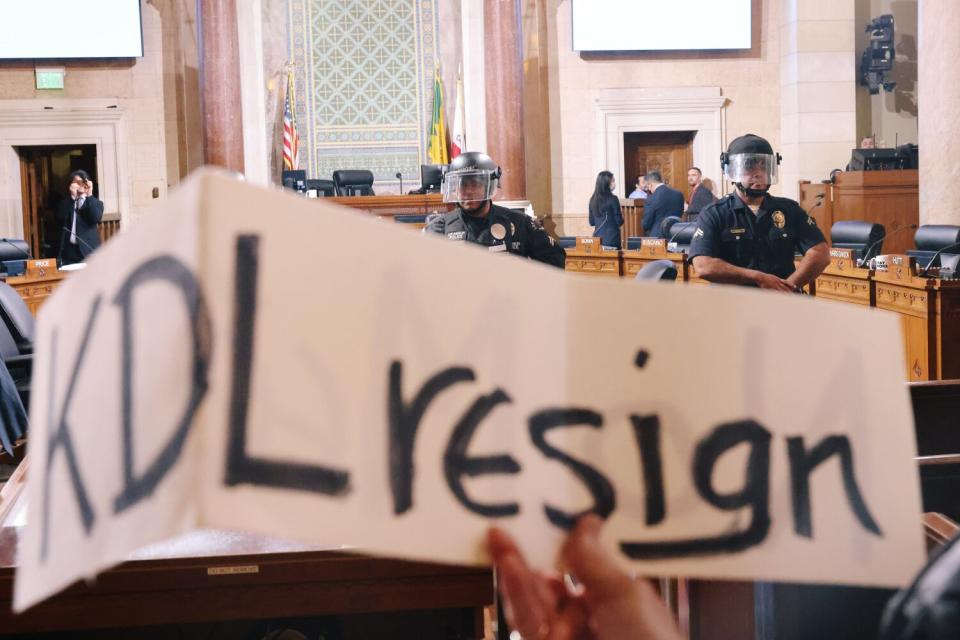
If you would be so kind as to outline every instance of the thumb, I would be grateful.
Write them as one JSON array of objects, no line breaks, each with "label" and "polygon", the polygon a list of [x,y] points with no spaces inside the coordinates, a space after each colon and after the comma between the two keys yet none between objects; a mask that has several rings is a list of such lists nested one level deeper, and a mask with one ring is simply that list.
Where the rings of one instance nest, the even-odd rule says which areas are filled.
[{"label": "thumb", "polygon": [[576,577],[586,588],[592,599],[602,600],[606,598],[614,598],[632,590],[634,583],[629,576],[617,563],[609,551],[602,546],[599,536],[602,526],[602,520],[594,514],[589,514],[579,520],[573,532],[568,538],[561,552],[565,564]]}]

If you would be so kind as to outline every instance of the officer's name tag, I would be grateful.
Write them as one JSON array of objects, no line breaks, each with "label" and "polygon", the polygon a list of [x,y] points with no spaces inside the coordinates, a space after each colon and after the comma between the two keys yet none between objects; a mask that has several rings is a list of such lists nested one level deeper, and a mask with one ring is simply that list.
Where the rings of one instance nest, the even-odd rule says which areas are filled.
[{"label": "officer's name tag", "polygon": [[505,244],[496,244],[498,245],[493,245],[489,247],[489,251],[492,252],[503,252],[507,251],[507,248]]},{"label": "officer's name tag", "polygon": [[447,234],[449,240],[466,240],[466,231],[460,231],[458,232],[452,232]]},{"label": "officer's name tag", "polygon": [[743,228],[732,228],[731,230],[730,228],[730,233],[734,235],[741,235],[745,233],[747,229]]}]

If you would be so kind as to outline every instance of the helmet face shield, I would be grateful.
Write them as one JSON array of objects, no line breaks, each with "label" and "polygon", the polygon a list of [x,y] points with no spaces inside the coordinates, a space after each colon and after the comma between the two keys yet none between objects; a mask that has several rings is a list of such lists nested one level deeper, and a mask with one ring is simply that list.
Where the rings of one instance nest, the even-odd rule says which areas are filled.
[{"label": "helmet face shield", "polygon": [[732,183],[739,183],[745,186],[756,184],[772,185],[778,183],[778,163],[776,155],[766,154],[740,153],[727,156],[727,163],[724,167],[724,177]]},{"label": "helmet face shield", "polygon": [[445,174],[442,187],[443,202],[452,203],[481,202],[492,198],[497,188],[497,181],[489,170],[477,169],[468,169],[457,171],[449,171]]}]

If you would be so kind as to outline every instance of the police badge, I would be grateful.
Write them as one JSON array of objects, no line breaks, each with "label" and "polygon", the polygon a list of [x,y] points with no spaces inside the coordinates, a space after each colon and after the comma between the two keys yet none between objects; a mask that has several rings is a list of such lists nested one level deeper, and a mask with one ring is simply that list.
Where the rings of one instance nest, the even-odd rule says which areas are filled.
[{"label": "police badge", "polygon": [[779,229],[783,229],[785,226],[785,215],[780,211],[775,211],[772,215],[772,219],[775,226]]}]

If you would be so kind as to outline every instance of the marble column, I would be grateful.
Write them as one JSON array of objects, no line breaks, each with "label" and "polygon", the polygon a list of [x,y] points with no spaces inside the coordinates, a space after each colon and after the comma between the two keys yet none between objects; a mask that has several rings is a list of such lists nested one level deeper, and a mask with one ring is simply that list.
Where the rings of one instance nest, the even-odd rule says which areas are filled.
[{"label": "marble column", "polygon": [[855,0],[782,0],[780,33],[781,85],[781,142],[779,150],[784,158],[781,168],[780,184],[776,191],[787,197],[796,198],[798,194],[798,181],[802,179],[816,182],[828,178],[831,169],[844,167],[850,158],[850,149],[856,147],[856,66],[858,57],[855,50]]},{"label": "marble column", "polygon": [[197,10],[199,48],[204,158],[205,164],[219,166],[243,173],[244,168],[243,123],[242,111],[236,0],[198,0]]},{"label": "marble column", "polygon": [[490,156],[499,163],[504,173],[498,200],[524,200],[526,191],[525,178],[523,111],[523,65],[520,5],[519,0],[484,0],[484,21],[486,92],[487,149]]},{"label": "marble column", "polygon": [[955,188],[960,180],[960,85],[955,80],[960,52],[960,14],[957,10],[956,0],[919,0],[918,49],[918,80],[917,84],[920,212],[920,224],[943,224],[960,225],[960,212],[952,203]]}]

